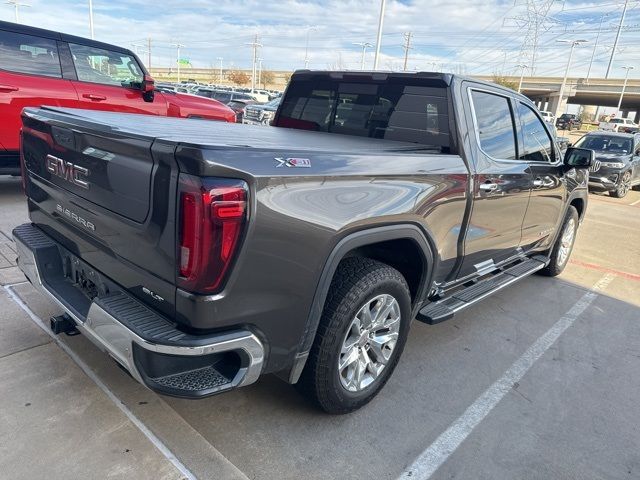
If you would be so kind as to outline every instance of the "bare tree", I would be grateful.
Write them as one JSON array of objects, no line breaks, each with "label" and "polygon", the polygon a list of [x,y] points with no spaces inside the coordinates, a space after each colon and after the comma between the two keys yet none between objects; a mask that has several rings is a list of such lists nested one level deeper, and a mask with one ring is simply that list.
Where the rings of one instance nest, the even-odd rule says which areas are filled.
[{"label": "bare tree", "polygon": [[237,85],[245,85],[250,82],[250,77],[245,72],[239,71],[232,71],[227,74],[227,78],[233,83]]}]

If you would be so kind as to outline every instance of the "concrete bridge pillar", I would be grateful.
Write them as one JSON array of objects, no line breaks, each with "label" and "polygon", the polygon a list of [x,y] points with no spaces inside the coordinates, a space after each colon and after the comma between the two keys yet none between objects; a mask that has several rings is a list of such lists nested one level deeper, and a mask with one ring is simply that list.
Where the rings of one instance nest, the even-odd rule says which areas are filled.
[{"label": "concrete bridge pillar", "polygon": [[595,118],[596,116],[597,108],[598,107],[590,105],[586,105],[588,106],[583,106],[583,112],[590,121],[596,120]]},{"label": "concrete bridge pillar", "polygon": [[548,110],[552,112],[556,117],[556,118],[565,113],[568,98],[566,97],[563,98],[561,102],[560,98],[559,93],[555,93],[557,94],[552,94],[549,98],[549,105]]},{"label": "concrete bridge pillar", "polygon": [[621,114],[622,118],[628,118],[630,114],[630,111],[628,110],[622,110]]}]

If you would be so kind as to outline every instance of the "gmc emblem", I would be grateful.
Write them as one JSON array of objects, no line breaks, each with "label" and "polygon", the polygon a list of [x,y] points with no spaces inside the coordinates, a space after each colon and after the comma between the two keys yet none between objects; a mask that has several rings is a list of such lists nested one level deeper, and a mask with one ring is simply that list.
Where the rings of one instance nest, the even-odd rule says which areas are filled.
[{"label": "gmc emblem", "polygon": [[86,178],[90,173],[88,169],[74,164],[49,154],[46,157],[46,169],[52,174],[75,185],[88,190],[90,185]]}]

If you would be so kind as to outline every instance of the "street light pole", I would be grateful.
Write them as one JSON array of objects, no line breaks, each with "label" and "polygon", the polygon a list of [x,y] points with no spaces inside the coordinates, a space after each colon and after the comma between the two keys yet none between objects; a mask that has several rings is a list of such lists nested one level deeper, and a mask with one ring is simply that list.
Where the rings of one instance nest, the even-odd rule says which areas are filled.
[{"label": "street light pole", "polygon": [[605,76],[608,80],[613,63],[618,44],[625,18],[628,5],[628,0],[626,0],[624,5],[622,14],[616,35],[612,51]]},{"label": "street light pole", "polygon": [[31,7],[31,5],[29,4],[24,3],[20,3],[19,0],[6,0],[6,4],[15,6],[14,7],[15,21],[15,23],[20,23],[19,18],[19,7],[23,6],[26,7]]},{"label": "street light pole", "polygon": [[559,95],[558,105],[554,113],[556,117],[558,116],[563,99],[570,67],[575,46],[583,43],[587,43],[587,40],[557,40],[557,42],[564,43],[570,43],[571,45],[570,52],[565,72],[561,86],[560,90]]},{"label": "street light pole", "polygon": [[308,51],[309,47],[309,38],[310,32],[317,29],[317,27],[315,26],[310,26],[312,27],[307,27],[306,34],[305,55],[304,59],[304,63],[305,69],[308,69],[309,61]]},{"label": "street light pole", "polygon": [[90,38],[94,40],[94,30],[93,11],[93,1],[89,0],[89,13],[90,33]]},{"label": "street light pole", "polygon": [[377,70],[378,66],[381,44],[383,24],[385,12],[386,0],[381,0],[380,12],[376,44],[376,47],[374,61],[373,70]]},{"label": "street light pole", "polygon": [[360,42],[358,43],[353,43],[353,44],[361,47],[362,48],[361,61],[361,70],[365,70],[365,61],[366,49],[372,47],[373,45],[367,42]]},{"label": "street light pole", "polygon": [[180,69],[181,65],[180,52],[181,48],[185,46],[185,45],[179,43],[171,44],[177,48],[177,82],[180,83],[181,79],[181,73]]},{"label": "street light pole", "polygon": [[629,73],[630,70],[634,69],[634,66],[623,66],[622,68],[626,70],[625,77],[621,93],[618,104],[617,109],[620,113],[622,103],[626,88],[628,79]]},{"label": "street light pole", "polygon": [[258,82],[257,80],[258,89],[260,89],[261,82],[262,66],[263,59],[261,58],[259,58],[257,59],[258,63]]},{"label": "street light pole", "polygon": [[223,72],[223,57],[217,57],[217,59],[220,63],[219,72],[219,80],[220,84],[222,84]]},{"label": "street light pole", "polygon": [[520,93],[522,88],[523,79],[525,70],[529,68],[529,66],[525,64],[520,64],[516,66],[519,68],[521,68],[521,75],[519,80],[518,93]]}]

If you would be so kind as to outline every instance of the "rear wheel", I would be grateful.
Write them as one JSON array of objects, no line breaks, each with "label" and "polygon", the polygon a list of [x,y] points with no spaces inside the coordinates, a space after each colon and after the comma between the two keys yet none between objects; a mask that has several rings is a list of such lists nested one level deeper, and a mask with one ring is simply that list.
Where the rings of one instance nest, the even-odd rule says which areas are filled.
[{"label": "rear wheel", "polygon": [[540,273],[547,276],[557,276],[563,271],[567,264],[574,245],[579,222],[579,217],[577,211],[573,206],[569,206],[562,226],[562,229],[555,243],[550,252],[550,262]]},{"label": "rear wheel", "polygon": [[628,192],[631,187],[631,171],[626,171],[623,175],[618,186],[614,191],[610,192],[610,196],[617,198],[622,198],[626,196]]},{"label": "rear wheel", "polygon": [[410,320],[411,303],[409,289],[403,276],[395,269],[387,265],[370,259],[355,257],[343,261],[336,272],[329,291],[315,341],[298,386],[299,390],[313,402],[326,412],[340,414],[351,412],[367,404],[383,388],[396,366],[406,341]]}]

